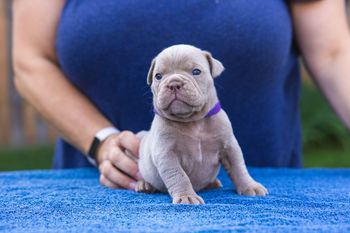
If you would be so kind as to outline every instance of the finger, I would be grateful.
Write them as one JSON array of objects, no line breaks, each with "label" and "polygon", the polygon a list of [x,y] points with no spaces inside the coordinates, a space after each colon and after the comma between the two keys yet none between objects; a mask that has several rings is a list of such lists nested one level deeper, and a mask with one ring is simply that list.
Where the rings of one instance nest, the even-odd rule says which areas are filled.
[{"label": "finger", "polygon": [[134,156],[139,157],[139,150],[140,140],[136,137],[135,133],[134,135],[131,131],[124,131],[120,133],[119,138],[119,143],[118,145],[132,153]]},{"label": "finger", "polygon": [[107,179],[102,173],[100,176],[100,183],[103,185],[112,189],[119,189],[120,187],[120,186],[115,184]]},{"label": "finger", "polygon": [[108,160],[116,167],[123,172],[136,180],[141,179],[143,179],[142,178],[139,173],[138,166],[136,162],[124,153],[119,148],[115,148],[109,155]]},{"label": "finger", "polygon": [[112,165],[111,161],[107,160],[106,160],[101,164],[101,168],[100,170],[103,175],[111,182],[116,185],[120,186],[123,188],[134,190],[134,189],[136,185],[136,181],[124,174],[115,167]]}]

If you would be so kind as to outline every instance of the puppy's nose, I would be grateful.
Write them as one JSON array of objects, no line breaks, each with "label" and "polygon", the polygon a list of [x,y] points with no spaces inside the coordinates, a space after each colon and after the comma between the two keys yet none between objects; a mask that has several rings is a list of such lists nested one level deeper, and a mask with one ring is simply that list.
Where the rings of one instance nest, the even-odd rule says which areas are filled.
[{"label": "puppy's nose", "polygon": [[181,82],[177,81],[174,81],[170,82],[168,85],[167,83],[167,88],[168,88],[172,91],[176,91],[181,89],[182,88],[184,84]]}]

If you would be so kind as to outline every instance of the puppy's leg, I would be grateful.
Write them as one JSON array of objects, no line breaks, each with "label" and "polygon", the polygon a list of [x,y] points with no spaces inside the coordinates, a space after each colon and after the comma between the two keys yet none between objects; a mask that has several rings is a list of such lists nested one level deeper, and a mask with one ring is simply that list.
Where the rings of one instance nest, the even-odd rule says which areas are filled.
[{"label": "puppy's leg", "polygon": [[135,191],[138,192],[149,193],[153,193],[157,192],[156,188],[155,188],[149,183],[142,179],[137,181],[137,185],[135,187]]},{"label": "puppy's leg", "polygon": [[221,161],[225,169],[236,187],[237,193],[241,195],[254,196],[264,196],[268,194],[267,189],[261,184],[255,181],[249,174],[245,164],[242,152],[238,143],[236,139],[232,133],[232,135],[229,140],[226,144],[223,151],[220,156],[221,156]]},{"label": "puppy's leg", "polygon": [[165,155],[157,156],[156,155],[157,159],[155,160],[157,169],[170,195],[172,196],[174,204],[204,204],[203,199],[198,195],[196,193],[193,188],[189,178],[181,166],[176,155],[172,152],[170,152]]}]

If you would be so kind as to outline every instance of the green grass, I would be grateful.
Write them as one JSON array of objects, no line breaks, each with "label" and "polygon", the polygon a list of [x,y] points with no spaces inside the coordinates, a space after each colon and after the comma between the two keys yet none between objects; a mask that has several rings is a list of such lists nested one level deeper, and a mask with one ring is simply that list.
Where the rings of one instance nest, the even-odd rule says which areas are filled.
[{"label": "green grass", "polygon": [[[312,86],[307,84],[303,86],[301,109],[303,124],[304,163],[306,167],[350,167],[350,133],[338,119],[319,92]],[[53,149],[53,145],[38,145],[25,148],[0,148],[0,171],[10,170],[51,169]]]},{"label": "green grass", "polygon": [[350,142],[348,142],[346,146],[341,148],[331,148],[333,147],[327,148],[317,148],[304,151],[304,166],[307,167],[350,167]]},{"label": "green grass", "polygon": [[21,148],[0,148],[0,171],[19,170],[44,169],[50,169],[52,166],[53,146],[49,145],[38,145],[36,146],[27,147]]}]

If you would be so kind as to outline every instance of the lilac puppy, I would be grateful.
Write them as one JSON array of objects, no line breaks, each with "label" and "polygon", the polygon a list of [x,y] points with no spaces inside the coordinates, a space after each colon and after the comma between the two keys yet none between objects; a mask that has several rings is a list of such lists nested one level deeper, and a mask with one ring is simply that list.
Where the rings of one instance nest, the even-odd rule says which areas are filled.
[{"label": "lilac puppy", "polygon": [[240,147],[233,133],[231,124],[225,111],[221,108],[214,85],[214,79],[222,73],[224,68],[220,62],[212,57],[210,53],[189,45],[175,45],[164,50],[153,59],[148,75],[147,81],[152,90],[155,115],[150,131],[139,134],[141,138],[139,168],[144,180],[139,180],[135,191],[150,193],[157,191],[167,192],[173,197],[173,203],[190,204],[204,204],[203,199],[195,192],[207,188],[220,187],[221,184],[217,177],[221,163],[236,187],[238,194],[253,196],[263,196],[268,193],[267,189],[261,184],[255,181],[248,173]]}]

